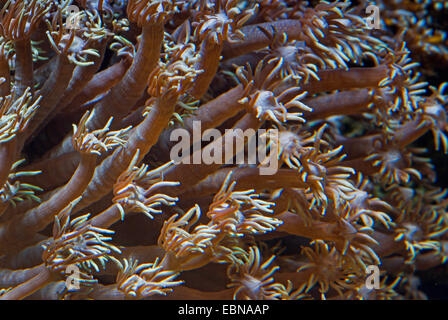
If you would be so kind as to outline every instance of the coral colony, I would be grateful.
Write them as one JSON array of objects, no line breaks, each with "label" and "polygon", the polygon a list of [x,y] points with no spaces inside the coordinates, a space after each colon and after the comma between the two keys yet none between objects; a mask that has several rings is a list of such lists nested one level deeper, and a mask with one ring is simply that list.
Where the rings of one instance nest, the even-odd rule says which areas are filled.
[{"label": "coral colony", "polygon": [[427,299],[423,284],[428,273],[445,275],[448,252],[448,203],[444,171],[433,164],[443,162],[448,148],[446,111],[448,86],[441,78],[448,68],[447,4],[444,0],[337,1],[263,0],[77,0],[0,0],[0,299]]}]

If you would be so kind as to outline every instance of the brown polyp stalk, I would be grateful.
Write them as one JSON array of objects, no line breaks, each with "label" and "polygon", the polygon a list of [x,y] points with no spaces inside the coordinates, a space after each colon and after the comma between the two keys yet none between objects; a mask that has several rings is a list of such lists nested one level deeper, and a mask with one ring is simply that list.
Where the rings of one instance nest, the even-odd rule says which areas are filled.
[{"label": "brown polyp stalk", "polygon": [[31,42],[29,38],[14,41],[14,47],[16,54],[15,77],[15,83],[16,97],[20,97],[24,92],[28,88],[34,88],[33,77],[33,67],[31,47]]},{"label": "brown polyp stalk", "polygon": [[13,205],[9,206],[2,217],[3,217],[5,221],[15,216],[20,215],[34,208],[39,205],[41,201],[45,201],[47,200],[58,191],[58,189],[54,189],[52,190],[47,192],[39,196],[40,202],[37,202],[31,199],[28,199],[15,205],[16,206]]},{"label": "brown polyp stalk", "polygon": [[81,195],[83,191],[91,179],[96,165],[97,156],[88,154],[82,156],[80,164],[68,183],[55,193],[51,198],[35,208],[28,211],[24,214],[16,217],[2,225],[0,229],[1,252],[7,252],[15,248],[22,247],[26,243],[30,236],[46,227],[53,219],[53,212],[59,212],[71,202]]},{"label": "brown polyp stalk", "polygon": [[95,72],[93,76],[87,84],[85,84],[81,91],[73,98],[71,102],[61,108],[60,112],[67,111],[72,112],[77,111],[78,108],[99,95],[105,93],[118,83],[123,77],[125,73],[131,65],[132,61],[130,58],[126,57],[106,69],[96,73]]},{"label": "brown polyp stalk", "polygon": [[223,168],[209,175],[191,188],[182,193],[182,198],[188,199],[191,198],[199,198],[208,196],[217,193],[230,172],[232,172],[231,179],[237,182],[236,183],[235,190],[244,190],[253,189],[261,191],[266,189],[273,190],[281,188],[306,188],[306,185],[300,182],[297,178],[297,174],[295,171],[288,169],[279,169],[275,174],[264,177],[259,175],[259,168],[241,168],[229,169]]},{"label": "brown polyp stalk", "polygon": [[5,288],[14,287],[23,283],[36,276],[42,272],[46,267],[42,264],[28,269],[14,271],[3,269],[0,272],[1,276],[0,277],[0,287]]},{"label": "brown polyp stalk", "polygon": [[[440,255],[432,253],[423,253],[415,258],[415,269],[421,271],[425,271],[435,267],[442,263]],[[384,259],[382,264],[387,271],[393,274],[399,274],[403,269],[405,270],[410,267],[406,263],[406,259],[401,256],[393,256]]]},{"label": "brown polyp stalk", "polygon": [[256,50],[264,48],[270,44],[270,40],[261,29],[270,30],[273,28],[279,32],[285,32],[290,40],[300,40],[303,35],[301,22],[298,20],[287,19],[271,22],[267,22],[253,25],[243,26],[240,30],[245,36],[243,41],[234,43],[225,43],[222,54],[224,59],[229,59],[233,57],[243,55]]},{"label": "brown polyp stalk", "polygon": [[116,284],[112,284],[114,285],[99,285],[95,286],[91,293],[88,296],[88,298],[96,300],[124,300],[127,298],[126,294],[121,291],[118,290]]},{"label": "brown polyp stalk", "polygon": [[39,235],[31,242],[35,243],[35,244],[25,248],[14,255],[9,255],[4,257],[1,262],[1,265],[3,268],[16,270],[21,269],[25,269],[34,267],[39,265],[42,261],[42,254],[44,250],[43,246],[48,239],[48,237]]},{"label": "brown polyp stalk", "polygon": [[[61,98],[59,103],[58,110],[64,110],[78,95],[86,86],[92,79],[97,72],[102,62],[106,48],[107,41],[103,39],[103,42],[97,45],[98,56],[94,56],[90,62],[93,64],[86,66],[77,66],[73,71],[73,73],[69,83],[66,88]],[[51,120],[51,118],[47,118],[47,122]]]},{"label": "brown polyp stalk", "polygon": [[192,133],[193,129],[193,124],[196,120],[201,122],[201,129],[205,130],[217,127],[227,120],[238,114],[244,107],[239,101],[244,95],[244,91],[242,86],[238,85],[214,99],[204,104],[190,116],[184,119],[181,127]]},{"label": "brown polyp stalk", "polygon": [[382,138],[381,134],[375,134],[371,135],[366,135],[361,137],[347,138],[340,136],[336,137],[335,139],[338,144],[343,146],[343,152],[347,155],[346,160],[354,159],[355,158],[364,157],[367,155],[381,143],[381,138]]},{"label": "brown polyp stalk", "polygon": [[[242,151],[232,147],[236,144],[233,141],[244,140],[244,136],[238,136],[236,129],[242,129],[241,133],[248,129],[256,130],[263,124],[252,114],[245,114],[233,127],[235,134],[232,132],[225,134],[220,138],[214,141],[202,149],[192,152],[190,164],[180,163],[167,170],[165,176],[168,181],[179,181],[180,185],[167,190],[168,194],[175,194],[180,193],[190,185],[194,185],[220,168],[222,164],[227,163],[232,160],[232,155],[235,155]],[[217,150],[218,148],[222,150],[222,160],[217,164],[211,164],[207,165],[203,164],[195,165],[192,160],[196,157],[204,152],[210,153],[211,152],[206,150]],[[226,150],[229,146],[233,149],[233,153],[229,154]],[[238,143],[235,145],[244,147],[244,143]]]},{"label": "brown polyp stalk", "polygon": [[393,139],[393,144],[399,148],[403,148],[408,145],[412,143],[429,131],[430,125],[428,122],[417,119],[406,124],[395,133]]},{"label": "brown polyp stalk", "polygon": [[[376,145],[376,147],[385,152],[389,149],[393,150],[394,148],[403,149],[409,145],[429,131],[430,124],[426,122],[418,120],[415,120],[408,123],[398,130],[395,133],[391,140],[386,143],[384,143],[379,135],[373,135],[369,137],[349,140],[342,143],[347,145],[347,153],[350,157],[348,159],[343,161],[342,164],[356,169],[366,175],[372,175],[380,170],[380,166],[374,166],[372,161],[367,161],[363,159],[367,156],[370,155],[371,149],[367,148],[370,144]],[[351,153],[352,148],[358,149]]]},{"label": "brown polyp stalk", "polygon": [[55,68],[50,76],[47,80],[42,88],[39,92],[39,94],[42,98],[40,102],[38,110],[35,116],[34,116],[27,129],[20,137],[20,141],[22,145],[45,120],[48,115],[55,109],[70,81],[75,65],[69,61],[67,57],[63,54],[60,54],[57,59]]},{"label": "brown polyp stalk", "polygon": [[[142,34],[139,42],[138,49],[129,68],[127,68],[128,59],[124,59],[122,63],[108,69],[97,75],[97,77],[92,79],[91,86],[87,85],[81,93],[81,97],[74,98],[74,101],[78,101],[85,102],[96,97],[97,95],[110,89],[95,107],[94,115],[87,124],[89,129],[95,129],[100,127],[106,123],[111,116],[120,119],[126,115],[130,110],[129,108],[135,104],[145,90],[149,75],[155,68],[159,59],[163,38],[163,25],[159,20],[158,22],[145,24],[142,29]],[[50,155],[53,156],[71,151],[70,137],[66,137],[61,146],[52,151]],[[120,80],[116,82],[123,72],[125,73]],[[112,126],[116,126],[120,123],[114,122]],[[66,107],[72,110],[72,106]]]},{"label": "brown polyp stalk", "polygon": [[96,129],[105,124],[112,115],[118,119],[124,116],[129,110],[129,106],[133,106],[142,94],[146,87],[148,76],[155,68],[159,59],[163,38],[163,24],[159,22],[157,23],[151,23],[143,26],[142,33],[136,54],[133,60],[132,64],[123,77],[109,92],[100,102],[95,108],[95,116],[88,122],[88,128]]},{"label": "brown polyp stalk", "polygon": [[177,101],[177,96],[173,97],[162,97],[156,100],[151,106],[151,110],[145,118],[146,119],[133,130],[131,136],[127,139],[126,147],[118,148],[112,155],[107,158],[95,169],[95,173],[91,181],[84,192],[81,200],[74,209],[75,212],[101,198],[111,190],[115,181],[122,172],[127,168],[138,149],[140,152],[140,161],[156,142],[165,125],[170,119]]},{"label": "brown polyp stalk", "polygon": [[41,87],[49,77],[53,71],[56,65],[56,61],[58,56],[55,53],[48,61],[48,63],[42,65],[34,70],[34,79],[37,85],[38,83],[40,88]]},{"label": "brown polyp stalk", "polygon": [[227,289],[219,291],[214,291],[210,292],[194,289],[184,286],[177,286],[171,294],[164,297],[157,297],[156,300],[216,300],[232,300],[233,296],[233,289]]},{"label": "brown polyp stalk", "polygon": [[218,69],[220,60],[221,53],[223,45],[222,41],[217,43],[216,42],[214,34],[207,34],[207,35],[201,44],[199,54],[199,61],[195,65],[196,70],[204,70],[197,78],[193,86],[189,92],[194,98],[200,99],[206,92]]},{"label": "brown polyp stalk", "polygon": [[349,70],[339,69],[318,72],[319,81],[312,79],[304,86],[304,90],[310,93],[323,92],[338,90],[340,91],[355,88],[373,88],[378,87],[379,82],[384,79],[387,75],[388,70],[386,66],[380,65],[381,66],[366,68],[350,68]]},{"label": "brown polyp stalk", "polygon": [[60,297],[60,293],[65,289],[66,283],[65,281],[54,281],[37,291],[27,297],[28,300],[58,300]]},{"label": "brown polyp stalk", "polygon": [[[381,1],[381,30],[369,30],[358,13],[368,4],[363,0],[355,7],[347,1],[321,2],[212,0],[187,2],[171,0],[130,0],[123,4],[93,0],[72,2],[80,8],[80,25],[72,29],[66,12],[52,0],[0,1],[0,106],[0,299],[202,299],[403,299],[424,297],[428,274],[436,276],[448,259],[447,191],[435,185],[444,183],[426,137],[432,133],[436,147],[448,148],[447,83],[434,88],[440,77],[439,69],[448,65],[448,51],[443,41],[447,35],[434,21],[442,21],[444,12],[430,0],[411,7],[399,1]],[[235,154],[253,160],[246,136],[256,130],[267,143],[265,158],[252,163],[236,163]],[[189,135],[187,163],[170,161],[179,141],[171,141],[178,129]],[[380,266],[380,290],[367,290],[365,283],[367,265]],[[73,291],[66,287],[69,266],[80,268],[81,289]],[[190,140],[210,129],[221,134],[210,142]],[[269,160],[278,162],[278,170],[269,176],[260,173]],[[217,163],[207,160],[217,152],[222,154]],[[420,278],[426,285],[416,286]],[[68,133],[73,123],[75,134]],[[422,20],[415,25],[412,17]]]},{"label": "brown polyp stalk", "polygon": [[31,171],[40,170],[42,173],[36,176],[23,177],[23,182],[41,186],[44,190],[50,190],[64,184],[71,176],[80,162],[80,157],[79,152],[73,151],[68,153],[65,153],[57,157],[46,159],[24,167],[24,170]]},{"label": "brown polyp stalk", "polygon": [[8,59],[9,54],[7,51],[6,44],[2,44],[0,47],[0,78],[4,79],[0,85],[0,96],[5,96],[9,94],[10,92],[11,75],[10,75]]},{"label": "brown polyp stalk", "polygon": [[20,300],[26,297],[50,283],[55,280],[53,274],[48,269],[44,268],[44,269],[32,278],[18,285],[0,297],[0,300]]},{"label": "brown polyp stalk", "polygon": [[[368,106],[372,101],[372,94],[369,89],[356,89],[354,90],[338,92],[312,98],[304,99],[304,103],[314,109],[310,112],[304,112],[304,118],[311,121],[320,119],[324,119],[331,116],[344,115],[353,115],[362,113],[368,110]],[[292,112],[295,109],[291,109]]]},{"label": "brown polyp stalk", "polygon": [[16,161],[17,147],[17,139],[14,137],[9,141],[1,144],[0,147],[0,185],[4,185],[7,181],[12,164]]},{"label": "brown polyp stalk", "polygon": [[118,205],[113,205],[104,211],[93,217],[91,222],[93,226],[94,226],[102,228],[108,228],[115,223],[121,220],[122,220],[122,215],[120,211],[117,206]]},{"label": "brown polyp stalk", "polygon": [[[193,133],[194,123],[200,122],[201,126],[201,134],[207,129],[219,127],[225,121],[235,116],[245,108],[239,101],[244,95],[244,89],[242,85],[238,85],[214,99],[204,104],[191,115],[185,118],[182,123],[175,127],[187,130],[191,134]],[[175,143],[170,138],[172,131],[176,128],[169,128],[162,133],[158,145],[167,153]]]},{"label": "brown polyp stalk", "polygon": [[329,222],[319,221],[310,223],[305,220],[298,215],[290,212],[286,212],[279,215],[278,218],[284,222],[278,229],[278,231],[286,232],[292,234],[309,238],[314,238],[318,237],[322,239],[335,241],[343,239],[338,239],[338,231],[336,226]]},{"label": "brown polyp stalk", "polygon": [[53,212],[60,212],[72,202],[79,197],[87,186],[93,176],[97,161],[97,158],[101,149],[105,150],[122,142],[119,137],[125,130],[119,132],[107,133],[110,121],[105,128],[90,133],[86,131],[85,124],[89,116],[88,112],[82,119],[79,127],[75,127],[75,133],[73,138],[73,142],[78,150],[81,154],[81,160],[75,172],[68,183],[59,189],[47,200],[42,203],[38,206],[29,210],[22,215],[12,217],[0,227],[0,239],[1,247],[0,251],[5,252],[10,251],[13,247],[20,248],[27,244],[28,239],[39,231],[43,229],[52,221],[54,216]]}]

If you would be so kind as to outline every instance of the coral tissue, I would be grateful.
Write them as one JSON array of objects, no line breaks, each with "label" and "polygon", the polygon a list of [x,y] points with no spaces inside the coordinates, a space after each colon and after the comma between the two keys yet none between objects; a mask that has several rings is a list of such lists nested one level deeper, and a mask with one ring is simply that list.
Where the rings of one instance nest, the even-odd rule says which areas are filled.
[{"label": "coral tissue", "polygon": [[[448,252],[448,206],[442,171],[432,164],[447,152],[447,84],[441,81],[441,70],[448,70],[447,36],[443,30],[448,10],[445,0],[378,1],[373,11],[368,1],[234,0],[109,0],[0,0],[0,299],[427,299],[422,284],[430,270],[444,273]],[[190,141],[186,149],[192,152],[179,162],[171,159],[177,140],[171,139],[178,131],[190,135],[214,132],[214,138]],[[266,150],[252,150],[246,132],[254,132]],[[226,151],[234,145],[245,160],[257,153],[256,162],[238,161]],[[264,175],[260,172],[269,163],[277,163],[277,170]],[[219,161],[204,161],[207,154]]]}]

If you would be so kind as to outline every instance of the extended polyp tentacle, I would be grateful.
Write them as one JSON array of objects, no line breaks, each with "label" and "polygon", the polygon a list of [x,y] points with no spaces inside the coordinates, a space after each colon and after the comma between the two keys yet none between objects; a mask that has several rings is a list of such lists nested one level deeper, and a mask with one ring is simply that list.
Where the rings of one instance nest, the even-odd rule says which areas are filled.
[{"label": "extended polyp tentacle", "polygon": [[[68,112],[77,113],[78,111],[83,112],[83,106],[90,101],[94,100],[99,97],[104,98],[102,95],[106,94],[109,90],[121,80],[131,64],[132,60],[127,57],[119,62],[106,69],[95,74],[91,80],[89,81],[78,95],[74,97],[71,103],[61,110],[62,113],[66,111]],[[74,151],[71,141],[71,135],[67,135],[63,141],[44,155],[43,158],[52,158],[60,156],[65,153],[69,153]]]},{"label": "extended polyp tentacle", "polygon": [[300,21],[291,19],[292,20],[281,20],[273,22],[269,22],[245,26],[241,28],[241,32],[245,35],[244,40],[240,42],[226,43],[223,49],[223,55],[224,59],[228,59],[254,51],[266,47],[270,44],[271,39],[269,39],[263,30],[268,30],[273,27],[279,32],[284,32],[288,34],[288,39],[295,40],[299,40],[303,34]]},{"label": "extended polyp tentacle", "polygon": [[202,41],[195,68],[203,71],[197,78],[189,93],[199,100],[206,92],[218,69],[222,50],[226,40],[232,42],[241,40],[242,35],[238,29],[246,21],[255,13],[256,6],[243,9],[239,8],[236,0],[219,0],[216,5],[210,8],[203,2],[199,12],[199,20],[194,31],[194,35],[196,39]]},{"label": "extended polyp tentacle", "polygon": [[55,221],[53,227],[53,236],[44,246],[45,249],[42,255],[43,267],[38,274],[3,294],[0,299],[4,300],[13,299],[22,299],[28,296],[34,292],[44,287],[53,281],[61,279],[66,273],[69,266],[76,266],[80,271],[76,279],[85,286],[96,282],[90,274],[90,269],[99,270],[98,263],[103,266],[110,258],[109,254],[113,252],[121,252],[118,248],[106,242],[112,239],[108,236],[113,232],[106,229],[95,228],[89,224],[88,215],[86,215],[70,221],[70,211],[72,207],[72,202],[67,207],[54,217]]},{"label": "extended polyp tentacle", "polygon": [[9,40],[13,41],[15,53],[15,72],[14,76],[15,86],[15,98],[20,97],[25,91],[28,88],[34,89],[33,68],[33,59],[31,41],[31,35],[38,27],[43,18],[52,8],[54,4],[36,0],[27,0],[25,1],[10,1],[2,8],[0,20],[2,36]]},{"label": "extended polyp tentacle", "polygon": [[61,111],[74,112],[80,107],[92,100],[101,94],[104,94],[120,81],[132,63],[132,59],[128,57],[125,57],[117,63],[111,66],[106,69],[94,74],[91,79],[76,96],[67,106],[63,107]]},{"label": "extended polyp tentacle", "polygon": [[347,146],[346,151],[348,152],[355,148],[357,143],[363,143],[363,147],[357,148],[356,152],[348,153],[351,157],[341,163],[342,165],[349,166],[366,175],[370,175],[379,174],[390,183],[394,182],[408,182],[411,176],[419,179],[423,178],[418,170],[411,168],[411,162],[414,162],[415,168],[419,164],[424,167],[428,166],[424,159],[420,159],[409,151],[409,145],[430,130],[430,122],[425,120],[416,119],[403,125],[390,136],[384,135],[384,133],[359,138],[347,139],[341,143]]},{"label": "extended polyp tentacle", "polygon": [[110,122],[103,129],[92,132],[88,132],[85,125],[90,113],[87,113],[81,120],[79,127],[74,126],[75,132],[72,143],[76,144],[76,148],[81,154],[81,161],[76,171],[68,183],[62,187],[46,201],[22,215],[16,216],[9,220],[0,227],[0,243],[2,243],[0,251],[5,252],[9,252],[24,245],[28,241],[30,236],[46,227],[52,220],[54,215],[65,207],[82,193],[92,178],[96,164],[97,157],[100,152],[124,143],[121,137],[126,133],[126,130],[121,130],[117,132],[108,132],[108,126]]},{"label": "extended polyp tentacle", "polygon": [[348,2],[335,2],[331,4],[323,3],[311,8],[304,4],[299,6],[300,10],[292,11],[290,18],[241,27],[241,32],[245,35],[244,41],[235,43],[227,43],[222,53],[225,59],[248,53],[269,46],[272,38],[265,33],[271,31],[285,34],[290,41],[296,40],[305,42],[306,46],[333,68],[337,66],[347,68],[346,62],[352,59],[357,61],[361,58],[359,54],[362,50],[369,51],[379,43],[376,39],[365,34],[366,25],[361,18],[347,11]]},{"label": "extended polyp tentacle", "polygon": [[[157,189],[163,186],[167,186],[178,185],[175,182],[163,181],[163,171],[172,164],[170,163],[147,173],[148,166],[144,165],[140,167],[135,166],[140,155],[138,150],[127,170],[122,173],[114,186],[114,197],[112,200],[115,204],[93,218],[92,219],[92,225],[103,228],[107,228],[119,220],[124,220],[125,213],[130,212],[141,212],[153,220],[153,214],[162,213],[162,211],[155,208],[161,205],[173,205],[179,199],[162,194],[154,194]],[[145,180],[150,180],[149,187],[145,186]]]},{"label": "extended polyp tentacle", "polygon": [[149,1],[135,0],[130,0],[127,9],[129,19],[142,27],[142,32],[137,51],[132,64],[125,74],[122,80],[116,84],[95,108],[95,117],[90,120],[87,126],[94,129],[102,126],[112,116],[119,120],[127,114],[137,101],[143,94],[147,84],[148,78],[158,64],[164,36],[164,24],[170,13],[175,7],[173,0],[153,0]]},{"label": "extended polyp tentacle", "polygon": [[183,283],[183,281],[173,280],[180,274],[174,271],[168,270],[161,265],[158,258],[152,263],[140,264],[136,261],[131,260],[129,261],[125,259],[123,262],[123,266],[117,276],[117,289],[123,292],[128,296],[138,298],[150,297],[157,294],[161,295],[165,295],[173,290],[172,288]]},{"label": "extended polyp tentacle", "polygon": [[11,75],[9,64],[9,61],[13,52],[11,42],[3,40],[0,44],[0,97],[6,96],[10,93],[11,87],[10,81]]},{"label": "extended polyp tentacle", "polygon": [[[89,82],[100,67],[102,62],[108,41],[112,38],[113,34],[104,27],[99,17],[94,15],[90,12],[86,12],[86,21],[83,21],[83,36],[87,39],[85,40],[89,45],[89,52],[95,52],[89,62],[78,65],[73,71],[72,77],[59,102],[57,110],[59,112],[65,109]],[[45,123],[47,123],[53,118],[55,114],[53,114],[47,118]]]},{"label": "extended polyp tentacle", "polygon": [[39,186],[45,190],[51,190],[60,186],[67,182],[73,174],[77,167],[80,161],[80,154],[75,151],[66,153],[54,158],[46,159],[40,161],[34,162],[29,165],[23,166],[23,171],[33,171],[40,170],[41,172],[39,175],[27,176],[21,178],[21,182]]},{"label": "extended polyp tentacle", "polygon": [[140,150],[138,162],[145,156],[157,141],[161,133],[171,118],[178,100],[180,96],[186,92],[191,85],[197,74],[195,70],[183,60],[183,56],[188,50],[188,46],[182,48],[176,53],[177,57],[174,61],[163,67],[159,67],[153,72],[150,80],[149,91],[153,97],[147,103],[147,108],[144,121],[134,128],[127,141],[126,147],[117,149],[112,155],[105,159],[95,171],[95,175],[84,193],[83,198],[74,210],[79,210],[84,207],[97,200],[112,190],[114,184],[119,176],[127,169],[133,158],[137,150]]},{"label": "extended polyp tentacle", "polygon": [[39,98],[33,102],[29,87],[23,94],[23,95],[14,101],[14,99],[12,95],[2,98],[0,110],[1,123],[0,128],[0,157],[1,161],[0,168],[0,185],[2,188],[8,178],[12,164],[16,161],[16,157],[19,150],[18,136],[22,134],[27,128],[31,119],[36,113],[40,99]]}]

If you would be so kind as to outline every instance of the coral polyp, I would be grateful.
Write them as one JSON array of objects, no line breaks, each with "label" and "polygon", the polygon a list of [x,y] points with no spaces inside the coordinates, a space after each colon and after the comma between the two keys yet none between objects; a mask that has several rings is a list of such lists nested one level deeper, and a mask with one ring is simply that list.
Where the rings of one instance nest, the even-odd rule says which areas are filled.
[{"label": "coral polyp", "polygon": [[448,71],[447,6],[444,0],[377,1],[374,11],[369,1],[211,0],[9,0],[0,2],[0,299],[249,299],[253,300],[344,299],[432,299],[432,292],[416,284],[427,282],[429,269],[446,275],[448,252],[448,208],[446,174],[448,85],[441,78]]}]

